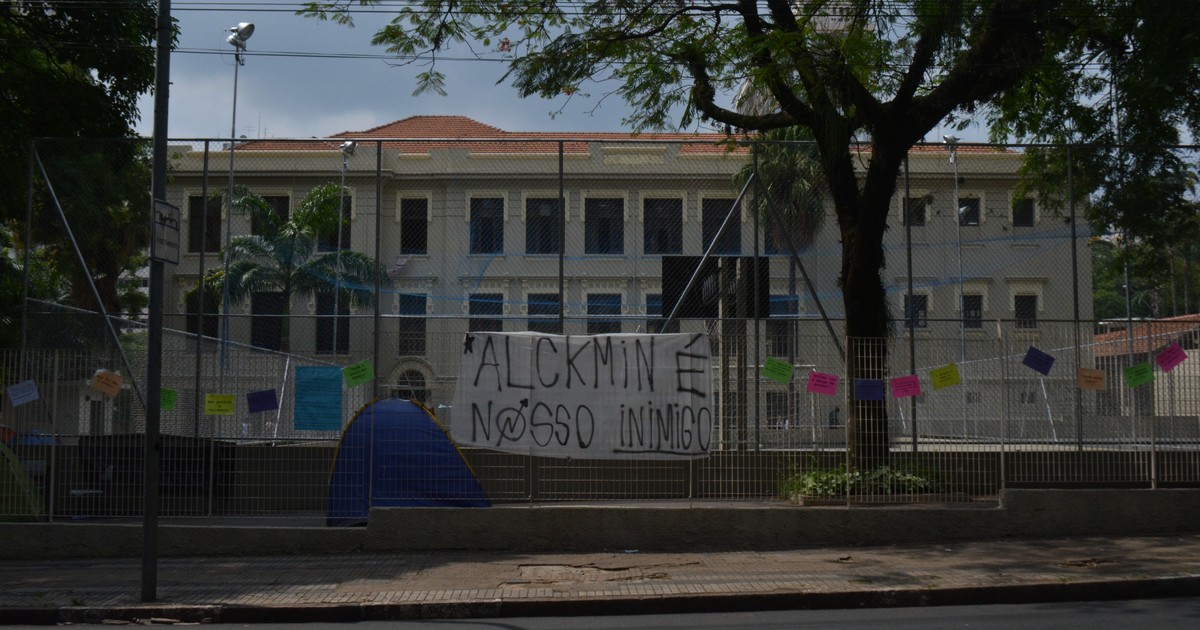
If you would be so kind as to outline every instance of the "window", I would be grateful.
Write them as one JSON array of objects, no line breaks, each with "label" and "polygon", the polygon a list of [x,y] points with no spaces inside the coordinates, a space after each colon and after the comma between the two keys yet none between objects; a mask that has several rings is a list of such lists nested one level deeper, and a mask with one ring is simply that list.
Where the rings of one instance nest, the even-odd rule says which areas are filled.
[{"label": "window", "polygon": [[795,349],[794,336],[795,324],[794,319],[799,311],[799,297],[795,295],[770,295],[770,317],[779,319],[768,319],[766,323],[767,347],[767,353],[772,356],[779,357],[790,357],[794,355]]},{"label": "window", "polygon": [[958,200],[958,214],[960,226],[978,226],[980,223],[980,199],[976,197],[960,197]]},{"label": "window", "polygon": [[981,403],[982,397],[981,392],[973,391],[969,391],[965,393],[966,403],[971,404],[977,404]]},{"label": "window", "polygon": [[273,350],[282,350],[283,315],[285,303],[283,294],[279,292],[256,292],[251,295],[251,346]]},{"label": "window", "polygon": [[621,308],[621,294],[588,294],[587,299],[587,334],[592,335],[621,332],[621,323],[619,319]]},{"label": "window", "polygon": [[562,219],[560,209],[560,200],[556,198],[531,198],[526,200],[525,208],[526,226],[526,254],[556,254],[561,250],[562,238]]},{"label": "window", "polygon": [[1023,199],[1014,200],[1012,210],[1012,225],[1015,227],[1033,227],[1034,223],[1034,204],[1032,199],[1025,198]]},{"label": "window", "polygon": [[623,254],[623,240],[624,218],[623,200],[619,198],[588,198],[585,203],[585,254]]},{"label": "window", "polygon": [[[217,337],[218,333],[221,296],[220,291],[210,291],[202,295],[202,291],[194,289],[185,293],[186,329],[188,333],[196,334],[200,326],[204,326],[201,334],[210,337]],[[203,305],[204,314],[201,318],[199,312]]]},{"label": "window", "polygon": [[662,294],[646,294],[646,314],[647,316],[646,327],[647,332],[654,334],[661,333],[678,333],[680,330],[680,325],[678,320],[672,322],[670,326],[664,328],[665,320],[669,313],[663,313]]},{"label": "window", "polygon": [[907,218],[904,224],[917,227],[926,225],[926,217],[928,197],[908,197]]},{"label": "window", "polygon": [[767,429],[786,430],[796,428],[796,424],[792,421],[792,405],[790,404],[791,396],[788,392],[776,391],[767,391],[765,395],[765,409],[768,420]]},{"label": "window", "polygon": [[1035,391],[1029,390],[1024,390],[1019,392],[1019,401],[1021,405],[1035,404],[1039,401]]},{"label": "window", "polygon": [[923,328],[927,328],[928,302],[928,296],[921,294],[904,295],[904,314],[906,325],[909,329]]},{"label": "window", "polygon": [[962,327],[969,329],[982,329],[983,295],[976,295],[964,294],[962,297]]},{"label": "window", "polygon": [[428,403],[428,391],[425,376],[420,372],[416,370],[407,370],[401,375],[396,387],[391,390],[390,397],[398,399],[415,401],[424,404]]},{"label": "window", "polygon": [[402,356],[424,356],[426,349],[426,309],[427,297],[423,294],[400,294],[399,301],[398,354]]},{"label": "window", "polygon": [[[730,213],[731,207],[736,200],[725,198],[703,199],[702,206],[702,228],[703,246],[706,250],[712,242],[726,217]],[[740,253],[741,233],[740,213],[734,208],[733,213],[719,241],[713,251],[714,254],[728,254],[735,255]]]},{"label": "window", "polygon": [[352,196],[346,195],[341,198],[340,205],[342,221],[340,227],[341,240],[339,245],[339,230],[338,226],[333,227],[330,231],[320,237],[318,241],[318,250],[322,252],[333,251],[339,249],[349,249],[351,241],[351,221],[353,201]]},{"label": "window", "polygon": [[503,311],[503,295],[496,293],[479,293],[470,295],[468,304],[469,314],[469,332],[499,332],[503,330],[503,323],[500,317]]},{"label": "window", "polygon": [[643,199],[644,235],[644,253],[648,255],[682,254],[682,199]]},{"label": "window", "polygon": [[428,253],[428,200],[424,198],[402,198],[400,202],[399,216],[400,228],[400,254],[405,255],[423,255]]},{"label": "window", "polygon": [[502,198],[473,198],[470,202],[470,254],[497,254],[503,252],[503,230],[504,226],[503,215],[504,206]]},{"label": "window", "polygon": [[1014,295],[1014,301],[1015,327],[1019,329],[1032,329],[1037,328],[1037,319],[1038,299],[1038,295]]},{"label": "window", "polygon": [[188,196],[188,252],[192,253],[207,252],[218,252],[221,247],[221,226],[223,201],[220,197],[214,196],[209,197],[206,205],[204,198],[200,196]]},{"label": "window", "polygon": [[[262,199],[272,211],[276,218],[279,224],[285,223],[289,217],[289,210],[290,198],[285,195],[277,195],[275,196],[263,196]],[[267,232],[267,227],[257,215],[251,214],[251,234],[258,236],[271,236]]]},{"label": "window", "polygon": [[527,326],[528,331],[556,334],[562,334],[562,327],[559,320],[559,297],[557,293],[527,294],[527,311],[528,315]]},{"label": "window", "polygon": [[318,294],[316,297],[317,317],[315,352],[326,354],[334,353],[334,336],[336,319],[336,354],[345,354],[349,353],[350,329],[349,306],[349,298],[346,294],[339,297],[337,307],[337,316],[334,318],[334,294]]}]

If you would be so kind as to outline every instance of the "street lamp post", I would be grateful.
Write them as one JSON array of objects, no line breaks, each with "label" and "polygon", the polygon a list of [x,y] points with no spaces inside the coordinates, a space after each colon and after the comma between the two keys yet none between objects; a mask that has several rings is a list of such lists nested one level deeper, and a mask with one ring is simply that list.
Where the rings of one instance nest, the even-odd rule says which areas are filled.
[{"label": "street lamp post", "polygon": [[236,115],[238,76],[238,68],[244,64],[243,52],[246,48],[246,40],[254,33],[255,27],[252,23],[243,22],[226,30],[230,32],[226,40],[235,49],[234,78],[232,100],[231,129],[229,151],[228,178],[224,247],[225,251],[222,281],[223,287],[221,345],[221,391],[224,391],[224,380],[228,365],[228,344],[230,336],[229,314],[230,308],[230,282],[229,275],[231,253],[229,249],[231,241],[234,187],[234,163],[236,136]]},{"label": "street lamp post", "polygon": [[345,209],[345,180],[348,167],[348,160],[355,152],[357,144],[355,141],[347,141],[340,145],[343,157],[339,193],[338,227],[335,248],[334,292],[333,307],[332,353],[336,359],[338,352],[339,305],[340,295],[340,271],[341,247]]},{"label": "street lamp post", "polygon": [[[962,204],[959,188],[959,171],[957,159],[957,150],[959,139],[953,135],[943,135],[944,143],[949,147],[949,160],[953,168],[953,179],[954,201],[957,210],[955,214],[956,226],[956,248],[958,271],[958,300],[960,343],[960,364],[965,363],[966,355],[965,331],[964,288],[964,278],[961,229],[964,217],[965,208]],[[966,392],[964,388],[963,395],[963,420],[964,438],[966,434]]]}]

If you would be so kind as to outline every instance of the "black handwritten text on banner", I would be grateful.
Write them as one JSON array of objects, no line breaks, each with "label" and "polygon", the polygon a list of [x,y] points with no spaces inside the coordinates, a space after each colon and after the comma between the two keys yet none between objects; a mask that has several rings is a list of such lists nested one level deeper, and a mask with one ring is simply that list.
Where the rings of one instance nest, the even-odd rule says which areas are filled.
[{"label": "black handwritten text on banner", "polygon": [[468,334],[464,340],[458,383],[452,404],[451,432],[457,443],[541,456],[604,459],[672,459],[706,457],[712,440],[714,422],[710,384],[711,354],[706,334],[617,334],[590,336],[566,336],[531,333],[480,333]]}]

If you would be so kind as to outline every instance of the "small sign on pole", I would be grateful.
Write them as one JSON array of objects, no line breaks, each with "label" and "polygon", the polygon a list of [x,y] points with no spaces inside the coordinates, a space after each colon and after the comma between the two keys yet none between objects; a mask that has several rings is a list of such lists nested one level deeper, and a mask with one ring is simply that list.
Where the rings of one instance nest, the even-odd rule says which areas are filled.
[{"label": "small sign on pole", "polygon": [[180,257],[180,231],[181,213],[179,208],[162,200],[155,199],[153,207],[151,254],[151,260],[178,265]]}]

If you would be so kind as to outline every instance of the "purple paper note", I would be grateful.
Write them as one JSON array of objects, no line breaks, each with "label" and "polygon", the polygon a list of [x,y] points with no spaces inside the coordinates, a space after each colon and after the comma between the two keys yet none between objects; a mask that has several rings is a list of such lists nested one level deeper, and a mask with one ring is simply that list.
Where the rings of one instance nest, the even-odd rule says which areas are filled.
[{"label": "purple paper note", "polygon": [[877,379],[855,379],[854,384],[854,396],[856,400],[867,400],[876,401],[884,399],[884,381]]},{"label": "purple paper note", "polygon": [[1166,348],[1155,357],[1155,361],[1159,367],[1164,372],[1169,372],[1189,357],[1177,341]]},{"label": "purple paper note", "polygon": [[278,404],[275,389],[247,393],[246,396],[248,409],[250,413],[255,413],[269,411],[278,409]]},{"label": "purple paper note", "polygon": [[911,375],[893,378],[890,382],[893,398],[905,398],[920,395],[921,391],[920,381],[918,375]]},{"label": "purple paper note", "polygon": [[1054,357],[1032,346],[1030,346],[1023,360],[1023,364],[1045,376],[1049,374],[1055,361]]},{"label": "purple paper note", "polygon": [[823,373],[811,370],[806,387],[807,392],[832,396],[836,395],[839,377],[834,374]]}]

